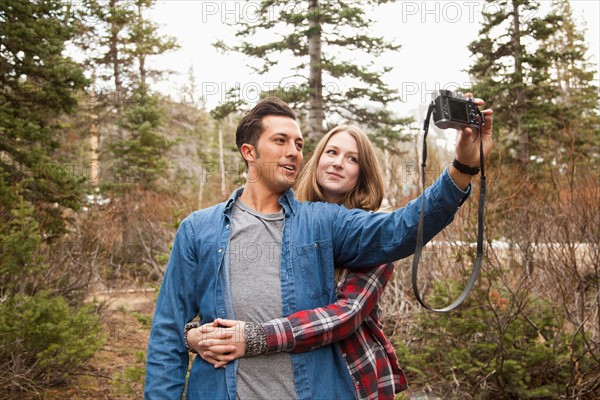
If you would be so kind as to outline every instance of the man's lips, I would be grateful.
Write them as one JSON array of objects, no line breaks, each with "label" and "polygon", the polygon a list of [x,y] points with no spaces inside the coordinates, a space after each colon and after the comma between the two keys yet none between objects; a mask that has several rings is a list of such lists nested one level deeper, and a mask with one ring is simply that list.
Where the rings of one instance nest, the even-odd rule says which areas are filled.
[{"label": "man's lips", "polygon": [[281,164],[280,166],[284,169],[290,172],[296,172],[297,170],[297,165],[293,164]]}]

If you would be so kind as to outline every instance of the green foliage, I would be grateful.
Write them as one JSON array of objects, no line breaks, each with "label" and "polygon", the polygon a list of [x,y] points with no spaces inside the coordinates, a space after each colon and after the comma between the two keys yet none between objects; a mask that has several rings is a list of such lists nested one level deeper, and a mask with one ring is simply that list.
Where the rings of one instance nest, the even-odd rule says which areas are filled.
[{"label": "green foliage", "polygon": [[600,123],[598,86],[594,78],[596,72],[587,57],[588,47],[581,32],[573,18],[571,7],[568,0],[553,0],[552,11],[561,17],[558,28],[542,45],[542,49],[550,60],[551,79],[549,84],[557,90],[549,118],[553,128],[546,131],[546,140],[541,143],[540,153],[551,155],[546,157],[560,164],[577,162],[591,167],[597,166],[600,155]]},{"label": "green foliage", "polygon": [[154,0],[143,0],[127,1],[113,0],[109,2],[86,0],[82,16],[82,36],[78,43],[80,47],[93,49],[87,61],[99,73],[95,76],[114,90],[113,98],[99,98],[100,102],[95,105],[98,113],[114,112],[117,135],[110,138],[108,147],[116,165],[113,188],[122,189],[137,185],[145,189],[157,189],[157,179],[166,177],[167,167],[166,155],[173,142],[168,140],[159,129],[165,117],[165,111],[160,105],[159,97],[150,92],[149,81],[157,79],[164,73],[148,68],[148,58],[159,55],[178,47],[175,40],[158,34],[158,26],[149,19],[146,14],[153,4]]},{"label": "green foliage", "polygon": [[125,107],[123,117],[120,124],[130,134],[127,138],[112,143],[110,147],[120,161],[123,168],[119,171],[122,175],[117,174],[115,181],[129,185],[135,182],[145,189],[155,188],[155,184],[158,178],[165,177],[167,170],[167,164],[165,156],[169,148],[173,143],[157,131],[160,125],[164,111],[160,108],[158,96],[148,94],[141,88],[134,92],[131,103]]},{"label": "green foliage", "polygon": [[152,315],[147,315],[136,312],[134,312],[130,314],[137,319],[137,321],[145,328],[150,329],[152,324]]},{"label": "green foliage", "polygon": [[495,112],[495,129],[502,133],[498,136],[503,150],[507,152],[525,167],[529,159],[529,146],[542,138],[544,130],[548,128],[547,119],[543,117],[547,110],[548,101],[553,97],[553,89],[544,83],[549,79],[549,61],[539,44],[548,38],[560,20],[559,16],[552,14],[542,17],[538,17],[539,3],[534,0],[496,2],[495,0],[488,0],[487,3],[494,3],[494,9],[484,13],[484,22],[479,33],[480,37],[469,45],[469,49],[477,59],[469,70],[476,83],[473,89],[481,97],[486,99]]},{"label": "green foliage", "polygon": [[587,60],[584,38],[573,18],[568,0],[554,0],[551,11],[546,15],[539,15],[539,2],[531,0],[513,2],[489,0],[495,10],[484,14],[484,23],[480,30],[480,37],[468,46],[477,59],[469,71],[476,83],[473,89],[495,110],[494,123],[500,152],[524,166],[532,159],[537,162],[568,162],[591,155],[594,160],[600,157],[600,145],[598,107],[598,89],[594,81],[594,69]]},{"label": "green foliage", "polygon": [[[322,135],[324,127],[320,118],[324,115],[332,120],[325,125],[337,124],[339,119],[357,123],[373,131],[384,130],[394,130],[399,138],[402,126],[408,122],[393,115],[389,110],[388,105],[400,99],[398,93],[388,87],[383,78],[390,68],[375,68],[377,57],[386,52],[396,51],[401,47],[369,33],[369,28],[373,22],[368,16],[367,8],[376,6],[386,1],[370,0],[361,2],[301,1],[295,2],[293,8],[286,0],[263,0],[257,8],[257,13],[251,21],[236,21],[236,35],[240,40],[233,46],[220,41],[214,44],[217,48],[226,51],[235,51],[260,61],[254,69],[259,74],[271,73],[281,57],[290,60],[290,55],[295,62],[290,76],[281,78],[282,85],[267,93],[281,98],[303,114],[308,115],[309,123],[307,138],[315,142]],[[271,41],[257,44],[257,36],[264,32],[272,32]],[[357,54],[363,60],[369,60],[360,65],[356,64]],[[343,54],[354,54],[352,59],[344,58]],[[315,118],[316,124],[310,123]]]},{"label": "green foliage", "polygon": [[[62,258],[61,247],[52,248],[53,244],[61,243],[70,221],[68,208],[79,209],[82,179],[74,174],[70,165],[71,155],[61,146],[69,126],[64,122],[66,116],[77,112],[77,96],[87,83],[82,68],[65,55],[65,43],[74,39],[78,21],[61,0],[24,1],[0,3],[0,56],[2,71],[0,75],[0,196],[0,369],[0,391],[35,390],[67,380],[103,343],[94,309],[88,306],[74,307],[73,299],[85,297],[78,292],[67,299],[56,292],[67,286],[71,278],[69,265],[51,268],[48,254],[53,249],[57,260]],[[83,289],[87,283],[79,281],[76,291]]]},{"label": "green foliage", "polygon": [[[584,170],[586,174],[597,176],[600,156],[600,128],[598,87],[594,80],[594,70],[586,56],[587,47],[573,15],[568,0],[554,0],[549,13],[543,16],[536,0],[494,2],[493,11],[485,14],[479,37],[468,47],[477,58],[469,71],[475,80],[474,93],[487,100],[487,105],[494,109],[494,130],[496,151],[492,154],[493,174],[498,174],[498,180],[508,184],[495,186],[489,200],[496,201],[494,213],[501,217],[496,220],[499,236],[510,237],[515,241],[529,242],[539,227],[539,210],[545,215],[554,207],[547,202],[548,196],[560,193],[563,180],[574,182],[574,174]],[[542,193],[542,207],[530,207],[533,192]],[[574,237],[579,237],[580,233],[574,232]]]},{"label": "green foliage", "polygon": [[0,328],[1,332],[0,361],[4,371],[11,371],[12,374],[3,374],[0,380],[0,388],[17,387],[23,389],[32,389],[64,382],[70,374],[74,373],[105,343],[105,335],[99,327],[99,319],[92,306],[84,306],[75,310],[70,308],[64,298],[55,296],[48,292],[39,292],[32,296],[18,294],[0,304]]},{"label": "green foliage", "polygon": [[161,264],[166,265],[170,257],[170,253],[166,253],[159,255],[156,257],[158,262]]},{"label": "green foliage", "polygon": [[212,110],[210,111],[210,115],[214,120],[220,121],[224,119],[228,116],[240,110],[245,103],[241,98],[237,97],[234,91],[229,91],[227,94],[227,101],[224,102],[218,105]]},{"label": "green foliage", "polygon": [[147,12],[155,2],[154,0],[112,0],[108,1],[88,0],[83,0],[77,14],[80,21],[77,44],[90,56],[85,62],[98,70],[98,78],[103,81],[114,83],[114,89],[123,96],[116,101],[120,102],[126,98],[126,92],[133,90],[137,85],[148,86],[147,78],[156,79],[163,75],[163,71],[155,70],[148,67],[146,58],[162,54],[167,51],[176,49],[178,45],[173,38],[159,35],[158,26],[147,17]]},{"label": "green foliage", "polygon": [[33,205],[42,231],[48,236],[57,235],[64,231],[64,220],[58,208],[50,205],[78,208],[78,180],[66,170],[67,159],[59,150],[59,138],[64,129],[57,117],[64,113],[70,113],[75,110],[77,103],[75,95],[87,82],[80,67],[63,55],[64,43],[74,37],[74,19],[64,13],[64,2],[57,0],[41,2],[35,1],[0,2],[0,25],[2,72],[0,76],[0,137],[0,154],[0,170],[7,185],[13,186],[23,181],[20,194]]},{"label": "green foliage", "polygon": [[89,305],[71,309],[66,298],[43,288],[59,287],[71,278],[66,271],[54,283],[47,282],[49,265],[44,255],[48,246],[42,240],[39,225],[35,218],[34,206],[20,195],[23,183],[9,189],[0,174],[0,198],[8,211],[4,214],[5,224],[0,225],[0,245],[3,253],[0,259],[0,293],[2,297],[0,304],[0,365],[5,372],[0,378],[0,389],[22,390],[29,391],[65,382],[71,374],[77,373],[80,367],[104,342],[104,336],[99,328],[99,319],[93,307]]},{"label": "green foliage", "polygon": [[[18,194],[19,186],[15,191],[14,202],[10,203],[5,216],[8,220],[2,221],[6,224],[0,225],[0,247],[2,255],[0,262],[0,292],[6,295],[12,295],[16,293],[30,293],[32,283],[37,273],[44,269],[43,259],[39,256],[39,250],[42,244],[41,236],[39,230],[39,225],[34,216],[34,206]],[[0,188],[9,189],[5,187],[6,183],[0,174]],[[1,199],[6,201],[7,197]]]},{"label": "green foliage", "polygon": [[145,379],[145,368],[146,358],[144,352],[136,352],[136,364],[140,364],[143,366],[127,366],[122,373],[116,374],[113,384],[119,393],[132,398],[136,398],[139,396],[140,390],[142,390]]},{"label": "green foliage", "polygon": [[[439,395],[446,399],[461,399],[475,393],[477,399],[501,399],[530,398],[559,399],[565,393],[573,373],[573,354],[583,354],[583,342],[586,338],[568,326],[550,302],[527,294],[518,294],[496,289],[480,289],[472,294],[470,300],[460,311],[449,314],[436,314],[425,312],[418,315],[412,336],[416,342],[409,344],[399,342],[397,347],[400,363],[408,374],[412,387],[417,387],[427,384]],[[460,292],[458,287],[449,292],[443,285],[436,285],[431,303],[446,303]],[[594,367],[591,359],[583,357],[579,366],[583,371]]]},{"label": "green foliage", "polygon": [[133,3],[129,1],[129,7],[133,6],[135,12],[132,16],[132,22],[127,21],[129,34],[127,40],[128,45],[124,49],[125,58],[130,58],[136,62],[138,73],[130,77],[133,82],[139,82],[142,87],[146,87],[148,83],[146,78],[156,78],[162,75],[164,71],[154,70],[150,70],[146,64],[146,58],[153,56],[160,55],[164,53],[178,48],[179,47],[175,39],[170,37],[162,36],[158,35],[158,25],[144,15],[146,11],[150,9],[155,2],[154,0],[135,0]]}]

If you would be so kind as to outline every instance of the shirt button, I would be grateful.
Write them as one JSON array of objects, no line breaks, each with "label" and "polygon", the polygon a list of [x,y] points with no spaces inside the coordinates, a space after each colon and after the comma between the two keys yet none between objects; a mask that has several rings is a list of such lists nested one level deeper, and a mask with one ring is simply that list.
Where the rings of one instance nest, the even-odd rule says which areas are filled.
[{"label": "shirt button", "polygon": [[222,250],[220,247],[218,250],[218,253],[221,253],[222,251]]},{"label": "shirt button", "polygon": [[227,224],[226,226],[227,230],[229,228],[229,224]]}]

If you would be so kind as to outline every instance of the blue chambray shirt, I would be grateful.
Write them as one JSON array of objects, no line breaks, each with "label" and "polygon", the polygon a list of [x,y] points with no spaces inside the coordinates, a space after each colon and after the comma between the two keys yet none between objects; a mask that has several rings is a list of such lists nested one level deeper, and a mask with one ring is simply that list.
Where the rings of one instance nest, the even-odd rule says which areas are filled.
[{"label": "blue chambray shirt", "polygon": [[[281,283],[283,316],[302,310],[325,306],[334,302],[334,266],[365,267],[391,262],[408,256],[414,252],[421,201],[420,197],[412,201],[405,207],[390,213],[376,213],[319,202],[300,202],[295,199],[292,190],[288,190],[279,198],[285,215],[281,252]],[[204,324],[218,318],[235,319],[229,285],[229,264],[226,256],[231,226],[230,217],[234,201],[244,189],[237,189],[227,202],[192,213],[182,222],[178,230],[157,301],[147,355],[145,399],[181,399],[184,391],[189,358],[183,337],[184,325],[199,315]],[[346,365],[336,345],[328,345],[306,353],[291,354],[297,399],[351,399],[355,397],[353,385]],[[433,185],[426,190],[424,238],[427,242],[452,221],[459,206],[470,195],[470,188],[465,192],[457,188],[446,169]],[[236,377],[237,361],[227,364],[226,368],[218,369],[196,356],[188,379],[187,399],[236,399]]]}]

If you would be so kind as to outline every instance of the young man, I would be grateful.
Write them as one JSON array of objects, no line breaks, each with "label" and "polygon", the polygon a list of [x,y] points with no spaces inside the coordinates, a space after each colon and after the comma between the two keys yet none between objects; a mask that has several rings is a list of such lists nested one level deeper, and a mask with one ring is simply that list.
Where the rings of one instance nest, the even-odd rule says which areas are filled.
[{"label": "young man", "polygon": [[[249,168],[245,188],[236,190],[227,202],[190,214],[179,227],[156,307],[147,358],[145,397],[149,399],[180,399],[183,394],[189,357],[182,333],[185,324],[199,315],[204,323],[220,318],[249,321],[244,328],[244,335],[258,335],[252,324],[333,303],[335,291],[333,275],[334,265],[357,268],[378,265],[405,257],[413,253],[416,239],[415,234],[421,203],[419,199],[392,213],[370,213],[326,203],[299,203],[290,190],[301,166],[303,139],[293,111],[276,98],[260,101],[241,121],[236,132],[236,143]],[[187,399],[222,398],[354,398],[354,388],[342,355],[333,344],[309,352],[296,354],[280,353],[239,359],[218,370],[198,356],[193,364],[187,387]],[[471,178],[450,166],[426,192],[424,237],[429,240],[451,222],[458,207],[468,195]],[[491,118],[488,118],[481,134],[475,142],[468,128],[459,134],[456,157],[460,163],[476,166],[479,161],[479,140],[483,140],[486,156],[492,147]]]}]

